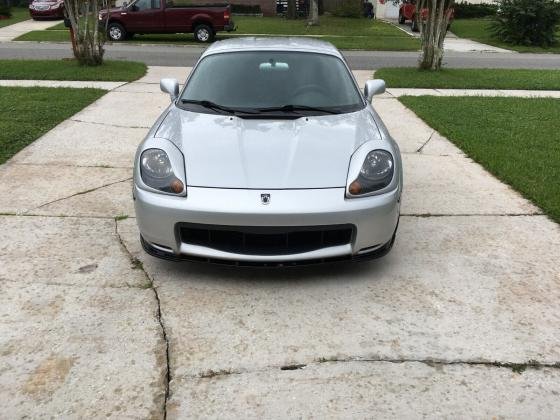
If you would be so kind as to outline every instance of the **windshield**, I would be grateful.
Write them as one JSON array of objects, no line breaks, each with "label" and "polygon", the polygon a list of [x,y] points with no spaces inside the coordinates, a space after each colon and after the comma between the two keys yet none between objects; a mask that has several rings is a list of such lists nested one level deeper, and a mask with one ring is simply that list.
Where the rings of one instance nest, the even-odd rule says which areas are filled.
[{"label": "windshield", "polygon": [[202,112],[223,113],[231,113],[242,110],[255,114],[269,112],[302,113],[306,115],[322,115],[326,114],[352,112],[364,108],[363,100],[347,68],[341,59],[331,55],[299,52],[250,51],[215,54],[204,58],[195,69],[178,103],[184,107]]}]

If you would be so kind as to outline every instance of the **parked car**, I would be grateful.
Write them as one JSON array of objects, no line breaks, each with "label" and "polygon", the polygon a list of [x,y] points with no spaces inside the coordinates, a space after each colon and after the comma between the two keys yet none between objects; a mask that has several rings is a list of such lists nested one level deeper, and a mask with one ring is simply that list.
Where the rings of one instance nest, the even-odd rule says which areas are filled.
[{"label": "parked car", "polygon": [[[226,4],[218,5],[205,5],[201,6],[189,5],[189,0],[136,0],[129,4],[125,2],[122,7],[110,9],[108,19],[108,38],[113,41],[121,41],[132,36],[136,33],[140,34],[153,33],[194,33],[195,40],[201,42],[209,42],[213,40],[217,31],[232,31],[236,29],[231,16],[231,6]],[[107,11],[102,11],[98,17],[100,24],[104,24],[107,15]]]},{"label": "parked car", "polygon": [[133,196],[141,243],[147,253],[164,259],[215,262],[239,265],[281,265],[375,258],[385,255],[393,246],[399,219],[403,178],[400,151],[371,104],[373,96],[386,91],[383,80],[369,80],[361,92],[341,53],[329,43],[312,39],[290,38],[240,38],[216,42],[203,53],[180,93],[177,79],[161,79],[160,87],[171,96],[171,104],[158,119],[138,148],[135,159]]},{"label": "parked car", "polygon": [[[405,25],[406,21],[411,21],[411,27],[412,31],[417,32],[419,31],[419,20],[417,15],[416,6],[416,0],[404,0],[399,9],[399,23]],[[423,8],[420,12],[420,17],[424,22],[428,17],[428,8]],[[454,15],[454,9],[452,8],[446,12],[450,14],[450,18],[449,22],[453,21]]]},{"label": "parked car", "polygon": [[51,18],[60,19],[64,18],[64,0],[33,0],[29,5],[29,11],[30,15],[34,20],[45,19]]}]

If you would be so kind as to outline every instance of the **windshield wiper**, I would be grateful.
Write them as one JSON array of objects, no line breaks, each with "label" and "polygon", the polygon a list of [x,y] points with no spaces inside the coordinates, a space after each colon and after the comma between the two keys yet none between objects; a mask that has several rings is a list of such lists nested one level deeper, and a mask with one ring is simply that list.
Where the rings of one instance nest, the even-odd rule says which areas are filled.
[{"label": "windshield wiper", "polygon": [[223,111],[235,115],[238,113],[247,114],[255,114],[255,112],[250,110],[238,109],[229,107],[222,105],[217,104],[211,101],[203,100],[180,99],[183,104],[192,104],[199,105],[206,108],[210,109]]},{"label": "windshield wiper", "polygon": [[341,112],[322,107],[318,107],[303,105],[295,105],[289,104],[284,106],[274,107],[261,108],[255,109],[259,112],[286,112],[309,111],[316,111],[325,113],[330,114],[340,114]]}]

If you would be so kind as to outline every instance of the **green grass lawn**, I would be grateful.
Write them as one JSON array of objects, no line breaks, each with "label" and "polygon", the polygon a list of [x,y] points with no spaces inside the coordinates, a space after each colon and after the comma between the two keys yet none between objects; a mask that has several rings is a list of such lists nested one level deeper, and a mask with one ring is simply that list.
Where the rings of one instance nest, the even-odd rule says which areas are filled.
[{"label": "green grass lawn", "polygon": [[107,91],[96,89],[44,88],[0,87],[0,164],[6,162],[10,157],[64,120],[68,118],[102,96]]},{"label": "green grass lawn", "polygon": [[[288,20],[276,17],[243,17],[239,16],[234,18],[239,29],[234,33],[220,32],[217,36],[217,40],[248,34],[267,35],[300,35],[317,36],[324,40],[331,42],[340,49],[391,50],[414,51],[419,49],[419,41],[413,38],[391,25],[383,22],[364,19],[353,19],[325,16],[321,17],[321,25],[317,27],[307,27],[305,20]],[[199,44],[194,41],[192,34],[147,34],[145,35],[137,35],[131,40],[126,42],[149,43],[182,44]],[[29,32],[15,39],[21,41],[36,41],[69,42],[69,36],[68,31],[59,25],[47,30]]]},{"label": "green grass lawn", "polygon": [[438,72],[419,70],[415,68],[383,68],[375,72],[375,78],[384,79],[389,87],[400,88],[484,89],[510,89],[533,90],[560,90],[560,70],[536,70],[514,69],[444,69]]},{"label": "green grass lawn", "polygon": [[144,63],[124,61],[112,61],[106,60],[102,66],[93,67],[81,66],[74,60],[0,60],[0,79],[7,80],[11,79],[18,80],[68,80],[91,81],[133,81],[145,75],[147,68]]},{"label": "green grass lawn", "polygon": [[28,8],[18,7],[12,7],[11,10],[12,16],[8,19],[0,19],[0,28],[7,26],[26,20],[30,19],[29,11]]},{"label": "green grass lawn", "polygon": [[[508,44],[501,41],[492,36],[489,30],[491,20],[487,18],[480,18],[478,19],[456,19],[452,24],[450,29],[453,33],[462,38],[467,38],[472,40],[502,48],[513,50],[520,52],[543,53],[560,53],[560,41],[556,45],[550,48],[546,48]],[[558,39],[560,39],[560,30],[557,34]]]},{"label": "green grass lawn", "polygon": [[468,97],[437,97],[433,96],[415,97],[400,97],[401,102],[412,110],[432,127],[448,138],[475,160],[500,179],[510,185],[536,204],[555,220],[560,223],[560,118],[560,99],[492,98]]}]

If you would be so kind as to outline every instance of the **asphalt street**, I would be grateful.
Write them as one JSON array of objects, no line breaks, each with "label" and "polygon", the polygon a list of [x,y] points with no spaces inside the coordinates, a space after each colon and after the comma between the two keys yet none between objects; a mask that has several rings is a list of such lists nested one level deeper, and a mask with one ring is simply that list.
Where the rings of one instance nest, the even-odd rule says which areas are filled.
[{"label": "asphalt street", "polygon": [[[193,66],[204,48],[193,46],[124,44],[118,45],[106,45],[106,58],[111,59],[142,61],[148,65],[169,66]],[[447,52],[444,59],[447,66],[452,67],[481,68],[541,68],[560,69],[560,57],[555,54],[536,54],[461,52]],[[415,52],[351,51],[343,51],[352,69],[364,70],[400,66],[416,66],[419,54]],[[70,45],[65,43],[7,42],[0,44],[0,59],[44,59],[67,58],[71,57]]]}]

